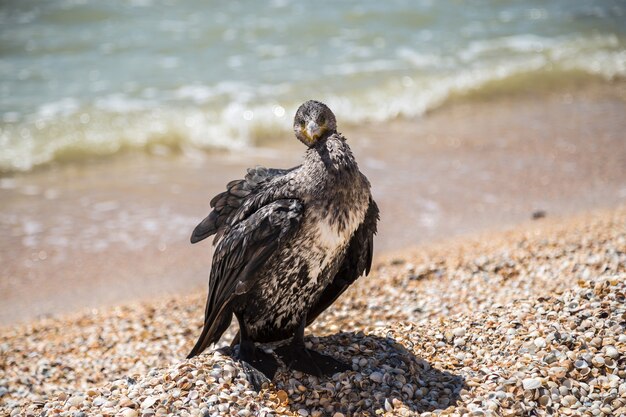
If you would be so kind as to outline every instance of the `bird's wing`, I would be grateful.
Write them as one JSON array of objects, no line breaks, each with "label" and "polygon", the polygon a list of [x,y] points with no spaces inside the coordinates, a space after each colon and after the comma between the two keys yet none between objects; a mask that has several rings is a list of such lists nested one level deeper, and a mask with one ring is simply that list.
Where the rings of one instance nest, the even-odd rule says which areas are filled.
[{"label": "bird's wing", "polygon": [[212,235],[216,235],[214,243],[232,226],[248,216],[264,204],[277,198],[271,193],[275,187],[267,187],[298,167],[287,169],[276,169],[261,167],[249,168],[244,179],[231,181],[227,185],[227,190],[215,196],[210,202],[212,212],[196,226],[191,236],[191,243],[196,243]]},{"label": "bird's wing", "polygon": [[315,304],[307,314],[307,325],[311,323],[337,299],[357,278],[364,274],[368,275],[371,267],[373,252],[373,237],[377,230],[377,223],[379,219],[379,210],[374,200],[370,198],[369,206],[363,221],[353,235],[349,244],[347,252],[338,272],[335,276],[333,280],[325,289],[316,305]]},{"label": "bird's wing", "polygon": [[245,294],[255,283],[256,273],[279,248],[287,240],[298,230],[302,218],[303,206],[298,199],[281,199],[264,206],[229,230],[220,241],[214,253],[209,284],[209,292],[206,306],[204,327],[201,336],[188,357],[192,357],[198,354],[211,344],[217,342],[230,323],[232,315],[231,308],[232,301],[238,296]]}]

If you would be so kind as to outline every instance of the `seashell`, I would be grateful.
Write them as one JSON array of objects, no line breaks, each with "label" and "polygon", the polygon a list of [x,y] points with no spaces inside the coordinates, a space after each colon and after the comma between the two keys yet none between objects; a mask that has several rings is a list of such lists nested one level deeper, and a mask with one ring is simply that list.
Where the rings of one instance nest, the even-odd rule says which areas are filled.
[{"label": "seashell", "polygon": [[383,382],[388,385],[391,386],[393,385],[393,380],[394,382],[393,375],[391,374],[386,372],[383,376]]},{"label": "seashell", "polygon": [[561,360],[560,365],[563,367],[567,370],[569,370],[573,369],[573,363],[571,360],[567,359],[562,361]]},{"label": "seashell", "polygon": [[526,390],[531,390],[535,389],[540,388],[542,384],[540,380],[536,378],[527,378],[522,381],[522,385],[525,391]]},{"label": "seashell", "polygon": [[543,360],[546,364],[550,364],[555,362],[557,359],[556,355],[555,355],[552,353],[550,353],[543,358]]},{"label": "seashell", "polygon": [[121,417],[136,417],[138,416],[138,412],[136,410],[128,408],[124,408],[120,413]]},{"label": "seashell", "polygon": [[389,401],[387,400],[389,399],[385,399],[384,404],[384,406],[385,410],[389,412],[393,411],[393,407]]},{"label": "seashell", "polygon": [[372,372],[369,377],[371,380],[377,383],[381,383],[383,380],[383,374],[379,372]]},{"label": "seashell", "polygon": [[569,406],[573,405],[577,402],[577,398],[573,395],[572,396],[571,394],[564,397],[562,403],[563,404],[569,407]]},{"label": "seashell", "polygon": [[600,355],[595,355],[592,360],[592,364],[597,367],[602,367],[603,365],[604,367],[605,361],[604,357]]},{"label": "seashell", "polygon": [[280,390],[276,393],[276,397],[278,398],[280,404],[287,404],[288,402],[288,394],[284,390]]},{"label": "seashell", "polygon": [[528,400],[533,400],[538,394],[538,392],[534,390],[524,390],[523,393],[523,397]]},{"label": "seashell", "polygon": [[612,346],[608,346],[605,351],[606,356],[613,359],[617,359],[619,357],[619,353],[617,349],[616,348]]},{"label": "seashell", "polygon": [[563,367],[552,367],[554,368],[550,368],[549,371],[550,374],[558,379],[564,378],[566,376],[567,372],[567,368]]},{"label": "seashell", "polygon": [[136,406],[136,405],[133,401],[128,398],[124,398],[119,402],[119,406],[122,408],[126,407],[131,408],[137,407]]},{"label": "seashell", "polygon": [[539,349],[544,348],[546,345],[546,341],[543,337],[539,337],[535,339],[534,338],[533,344],[534,342],[535,347]]},{"label": "seashell", "polygon": [[143,400],[140,407],[142,410],[147,409],[148,409],[158,401],[158,398],[155,396],[149,396]]},{"label": "seashell", "polygon": [[460,338],[465,336],[466,332],[465,328],[461,327],[456,327],[458,328],[453,329],[452,333],[454,337]]},{"label": "seashell", "polygon": [[98,406],[104,405],[103,404],[107,401],[101,395],[93,400],[93,405]]},{"label": "seashell", "polygon": [[402,388],[402,392],[407,395],[408,399],[412,399],[414,395],[414,389],[412,385],[410,384],[405,384]]}]

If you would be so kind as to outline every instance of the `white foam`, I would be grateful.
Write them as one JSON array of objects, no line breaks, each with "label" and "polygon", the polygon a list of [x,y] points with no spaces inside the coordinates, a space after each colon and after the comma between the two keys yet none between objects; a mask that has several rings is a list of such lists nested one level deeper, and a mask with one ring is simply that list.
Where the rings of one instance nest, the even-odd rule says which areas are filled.
[{"label": "white foam", "polygon": [[137,112],[153,108],[157,105],[157,102],[153,100],[145,100],[129,97],[121,93],[115,93],[95,100],[95,106],[97,109],[113,113]]},{"label": "white foam", "polygon": [[37,111],[39,117],[47,119],[50,119],[61,116],[66,116],[75,112],[79,108],[80,104],[78,100],[71,97],[67,97],[60,100],[55,101],[44,104],[40,106],[38,112]]}]

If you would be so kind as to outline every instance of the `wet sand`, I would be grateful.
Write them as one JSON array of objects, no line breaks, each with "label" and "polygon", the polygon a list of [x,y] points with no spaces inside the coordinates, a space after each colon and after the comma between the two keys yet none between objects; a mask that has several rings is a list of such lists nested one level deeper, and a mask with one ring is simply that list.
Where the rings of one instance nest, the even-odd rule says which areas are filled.
[{"label": "wet sand", "polygon": [[[540,209],[552,218],[600,207],[614,207],[626,201],[626,97],[624,84],[594,86],[577,92],[564,91],[544,96],[526,96],[452,105],[418,119],[340,129],[348,138],[363,171],[369,176],[383,215],[376,243],[377,256],[389,251],[479,231],[501,229],[529,220],[534,212]],[[258,164],[277,167],[298,165],[303,148],[293,140],[281,139],[267,148],[246,150],[240,154],[196,152],[182,156],[160,156],[132,155],[80,165],[66,165],[0,179],[0,324],[4,324],[168,294],[205,290],[210,263],[210,243],[190,245],[187,240],[192,229],[208,212],[208,202],[229,180],[240,177],[247,167]]]}]

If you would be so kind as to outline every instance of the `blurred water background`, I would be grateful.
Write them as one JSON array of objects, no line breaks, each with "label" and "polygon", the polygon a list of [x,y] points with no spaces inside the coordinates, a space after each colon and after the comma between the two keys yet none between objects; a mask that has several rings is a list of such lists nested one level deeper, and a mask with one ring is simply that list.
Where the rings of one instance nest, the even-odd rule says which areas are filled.
[{"label": "blurred water background", "polygon": [[305,99],[316,98],[328,103],[344,124],[416,116],[458,97],[473,98],[500,92],[549,89],[558,84],[591,79],[614,79],[626,76],[626,2],[569,0],[539,1],[462,1],[458,0],[306,2],[275,0],[271,2],[239,1],[110,0],[106,1],[65,0],[1,0],[0,17],[0,172],[26,171],[43,164],[139,149],[160,153],[255,146],[288,131],[295,107]]}]

